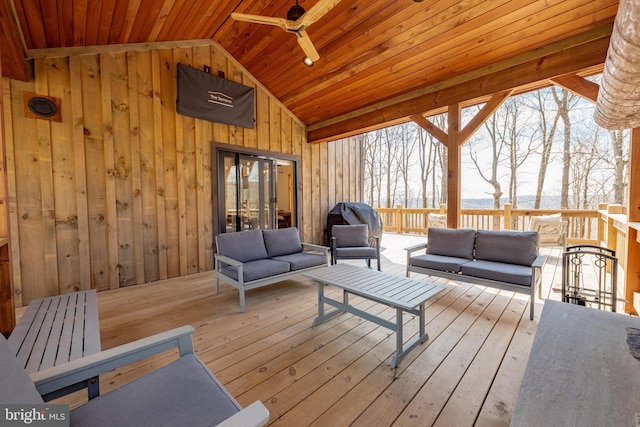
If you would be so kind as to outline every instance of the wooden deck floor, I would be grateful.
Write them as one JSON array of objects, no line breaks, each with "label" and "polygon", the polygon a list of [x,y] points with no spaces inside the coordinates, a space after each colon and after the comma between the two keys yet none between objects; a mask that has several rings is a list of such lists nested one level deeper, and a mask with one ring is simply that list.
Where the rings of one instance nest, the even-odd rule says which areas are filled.
[{"label": "wooden deck floor", "polygon": [[[388,365],[395,348],[395,338],[391,331],[349,314],[343,314],[316,327],[310,326],[317,312],[316,287],[303,277],[247,292],[247,313],[239,313],[237,291],[223,283],[219,295],[214,294],[213,273],[205,273],[183,278],[98,293],[102,348],[105,349],[188,323],[195,328],[194,341],[196,352],[243,406],[260,399],[270,411],[271,425],[294,426],[376,426],[405,425],[430,426],[508,425],[535,332],[543,301],[536,301],[536,320],[529,321],[526,296],[473,285],[434,280],[446,285],[446,290],[430,300],[426,309],[428,341],[411,352],[395,370]],[[404,275],[405,256],[404,247],[423,241],[423,237],[386,234],[382,237],[383,271]],[[167,354],[102,376],[101,389],[103,393],[174,358],[176,354]],[[560,286],[560,249],[543,249],[550,256],[543,272],[544,298],[560,299],[551,288]],[[352,296],[351,301],[368,310],[392,318],[394,310]],[[418,331],[415,316],[406,316],[405,340]],[[76,404],[80,396],[66,397],[66,403]],[[414,274],[413,278],[426,281],[428,277]]]}]

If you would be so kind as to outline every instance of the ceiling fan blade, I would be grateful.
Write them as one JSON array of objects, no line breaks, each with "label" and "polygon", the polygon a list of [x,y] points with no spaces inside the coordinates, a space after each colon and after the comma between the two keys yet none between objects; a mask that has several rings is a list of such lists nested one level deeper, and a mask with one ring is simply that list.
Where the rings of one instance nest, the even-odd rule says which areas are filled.
[{"label": "ceiling fan blade", "polygon": [[300,30],[296,32],[298,37],[297,39],[298,43],[304,52],[306,56],[314,62],[316,62],[320,57],[311,40],[305,30]]},{"label": "ceiling fan blade", "polygon": [[316,4],[303,15],[296,21],[296,26],[305,28],[309,26],[321,18],[340,2],[342,0],[319,0]]},{"label": "ceiling fan blade", "polygon": [[232,18],[238,21],[270,25],[279,27],[286,31],[290,29],[289,21],[283,18],[254,15],[233,12],[231,15]]}]

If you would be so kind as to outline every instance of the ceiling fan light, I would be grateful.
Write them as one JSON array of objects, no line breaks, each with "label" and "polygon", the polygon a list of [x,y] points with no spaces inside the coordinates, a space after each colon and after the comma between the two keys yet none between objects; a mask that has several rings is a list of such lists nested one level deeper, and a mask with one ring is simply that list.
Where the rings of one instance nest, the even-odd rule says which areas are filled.
[{"label": "ceiling fan light", "polygon": [[305,9],[301,6],[299,6],[296,1],[296,5],[292,6],[287,13],[287,19],[290,21],[297,21],[301,16],[305,14]]},{"label": "ceiling fan light", "polygon": [[309,57],[305,56],[304,58],[303,56],[303,61],[302,61],[307,67],[311,67],[315,64],[314,63]]}]

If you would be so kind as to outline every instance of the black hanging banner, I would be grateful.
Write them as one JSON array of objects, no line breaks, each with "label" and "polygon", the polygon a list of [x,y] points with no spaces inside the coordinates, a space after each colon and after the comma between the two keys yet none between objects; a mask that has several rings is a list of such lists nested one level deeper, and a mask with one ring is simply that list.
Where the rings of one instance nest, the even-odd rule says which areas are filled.
[{"label": "black hanging banner", "polygon": [[240,126],[247,128],[254,128],[254,88],[239,84],[192,68],[183,64],[179,63],[177,67],[178,92],[177,113],[214,122]]}]

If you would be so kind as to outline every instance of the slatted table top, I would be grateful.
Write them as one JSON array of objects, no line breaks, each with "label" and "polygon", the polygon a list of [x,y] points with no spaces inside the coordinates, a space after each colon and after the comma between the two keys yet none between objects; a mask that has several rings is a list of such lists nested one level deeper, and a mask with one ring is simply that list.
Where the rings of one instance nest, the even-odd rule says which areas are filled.
[{"label": "slatted table top", "polygon": [[32,373],[80,358],[87,355],[97,353],[101,351],[96,291],[90,290],[33,300],[28,307],[8,339],[9,343],[16,353],[18,361],[22,363],[28,373]]},{"label": "slatted table top", "polygon": [[349,264],[338,264],[303,274],[311,279],[346,290],[351,293],[409,311],[420,305],[439,292],[443,290],[443,286],[427,282],[415,280],[374,270],[357,267]]}]

